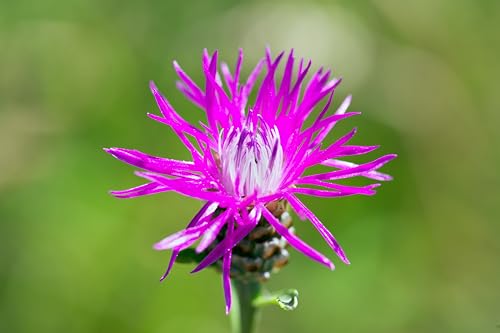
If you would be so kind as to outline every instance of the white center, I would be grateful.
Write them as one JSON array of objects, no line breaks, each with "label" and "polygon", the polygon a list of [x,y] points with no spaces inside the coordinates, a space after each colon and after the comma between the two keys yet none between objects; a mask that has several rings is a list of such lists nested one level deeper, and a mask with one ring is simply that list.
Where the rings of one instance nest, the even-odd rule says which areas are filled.
[{"label": "white center", "polygon": [[265,195],[273,193],[278,189],[281,183],[283,168],[283,152],[278,131],[276,127],[271,129],[267,128],[253,129],[239,129],[232,127],[225,139],[219,140],[219,155],[221,163],[221,172],[223,184],[228,192],[239,197],[244,197],[256,193],[259,195]]}]

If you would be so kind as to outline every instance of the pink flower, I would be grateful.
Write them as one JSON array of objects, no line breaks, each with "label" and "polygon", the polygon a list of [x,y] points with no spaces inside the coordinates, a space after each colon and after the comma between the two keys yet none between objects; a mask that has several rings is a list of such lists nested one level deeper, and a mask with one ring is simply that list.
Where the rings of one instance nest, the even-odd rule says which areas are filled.
[{"label": "pink flower", "polygon": [[[288,55],[282,79],[276,80],[276,71],[283,57],[283,52],[273,59],[268,49],[244,83],[240,83],[240,74],[244,53],[240,50],[234,73],[223,62],[219,68],[217,51],[211,57],[205,49],[202,62],[206,85],[201,90],[174,61],[174,67],[180,79],[177,86],[185,96],[206,113],[206,122],[196,126],[183,119],[151,82],[151,89],[162,115],[147,114],[150,118],[170,126],[191,154],[192,161],[182,161],[148,155],[139,151],[120,148],[105,149],[113,156],[145,171],[136,171],[137,175],[147,180],[145,184],[126,190],[110,192],[118,198],[129,198],[168,191],[172,191],[204,201],[204,206],[184,229],[163,239],[153,246],[158,250],[172,249],[172,257],[162,280],[168,275],[179,253],[199,240],[196,251],[203,253],[213,242],[215,246],[192,272],[197,272],[221,259],[227,312],[231,305],[230,269],[232,249],[264,218],[290,245],[310,258],[331,269],[335,267],[328,258],[314,249],[288,230],[270,211],[268,204],[285,199],[300,218],[309,220],[344,263],[349,263],[344,252],[332,234],[321,222],[298,198],[298,194],[331,198],[355,195],[374,195],[378,183],[359,187],[336,184],[335,180],[359,176],[379,181],[391,180],[390,176],[376,171],[397,156],[392,153],[360,165],[342,160],[347,156],[366,154],[379,146],[360,146],[347,144],[356,132],[355,128],[330,145],[324,145],[323,141],[339,121],[360,113],[346,112],[352,97],[347,97],[332,115],[328,111],[336,88],[342,80],[329,77],[332,73],[319,69],[306,84],[305,79],[312,62],[299,61],[297,73],[294,79],[295,58],[292,50]],[[261,73],[263,77],[258,89],[255,102],[249,106],[248,101],[250,94]],[[316,165],[323,165],[331,169],[321,173],[304,175],[305,170]],[[317,116],[312,117],[313,110],[326,98],[326,102]],[[224,240],[214,243],[222,228],[226,228]],[[305,125],[307,120],[312,120],[310,126]],[[217,209],[221,214],[214,214]]]}]

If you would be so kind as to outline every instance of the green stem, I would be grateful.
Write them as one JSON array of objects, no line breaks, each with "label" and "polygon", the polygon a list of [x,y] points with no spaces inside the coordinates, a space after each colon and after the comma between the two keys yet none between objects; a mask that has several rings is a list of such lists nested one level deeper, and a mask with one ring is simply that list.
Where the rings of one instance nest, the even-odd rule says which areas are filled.
[{"label": "green stem", "polygon": [[234,299],[231,314],[232,329],[233,333],[254,333],[256,318],[258,315],[258,308],[253,305],[253,302],[256,297],[260,295],[261,291],[261,283],[256,281],[246,282],[236,280],[232,282]]}]

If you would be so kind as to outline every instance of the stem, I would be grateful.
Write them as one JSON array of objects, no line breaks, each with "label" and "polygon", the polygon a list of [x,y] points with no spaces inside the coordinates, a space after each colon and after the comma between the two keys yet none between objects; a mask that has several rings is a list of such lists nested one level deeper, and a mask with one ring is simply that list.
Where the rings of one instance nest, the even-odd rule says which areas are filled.
[{"label": "stem", "polygon": [[254,333],[256,318],[258,315],[258,309],[253,304],[253,300],[261,293],[261,286],[260,282],[254,281],[246,282],[235,280],[232,281],[234,302],[231,313],[232,333]]}]

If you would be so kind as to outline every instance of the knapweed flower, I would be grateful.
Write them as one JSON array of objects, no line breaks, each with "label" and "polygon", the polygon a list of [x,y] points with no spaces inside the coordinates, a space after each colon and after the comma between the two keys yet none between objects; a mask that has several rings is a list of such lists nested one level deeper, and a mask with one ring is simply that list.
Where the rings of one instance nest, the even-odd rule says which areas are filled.
[{"label": "knapweed flower", "polygon": [[[275,77],[284,52],[273,59],[268,49],[244,83],[239,82],[244,52],[240,50],[233,74],[223,62],[219,68],[217,51],[210,55],[204,50],[202,65],[205,82],[202,89],[174,61],[174,68],[180,79],[177,86],[188,99],[205,112],[207,120],[196,126],[184,120],[151,82],[151,89],[162,115],[147,114],[151,118],[170,127],[190,152],[192,161],[184,161],[152,156],[136,150],[113,148],[105,150],[118,159],[141,169],[136,174],[148,181],[144,184],[127,190],[111,192],[115,197],[128,198],[171,191],[204,201],[204,205],[184,229],[163,239],[153,246],[158,250],[172,249],[172,256],[163,279],[170,271],[179,253],[199,241],[195,251],[207,253],[193,272],[199,271],[217,261],[221,262],[227,312],[231,305],[230,273],[233,248],[249,234],[261,221],[265,221],[295,249],[331,269],[335,267],[328,258],[304,242],[282,223],[272,209],[279,202],[287,202],[300,218],[309,220],[344,263],[349,263],[344,252],[332,234],[296,195],[305,195],[331,198],[356,195],[373,195],[378,183],[365,186],[350,186],[338,184],[336,180],[359,176],[379,181],[391,180],[390,176],[376,170],[397,156],[392,153],[363,164],[355,164],[342,159],[349,156],[364,154],[375,150],[378,146],[349,145],[349,140],[357,133],[355,128],[329,145],[323,142],[338,122],[359,113],[346,111],[352,99],[347,97],[333,113],[329,113],[334,91],[342,80],[331,77],[330,71],[318,70],[305,82],[312,62],[296,61],[291,50],[285,63],[281,80]],[[317,165],[329,167],[326,172],[305,174],[306,170]],[[256,82],[260,82],[253,105],[247,102]]]}]

